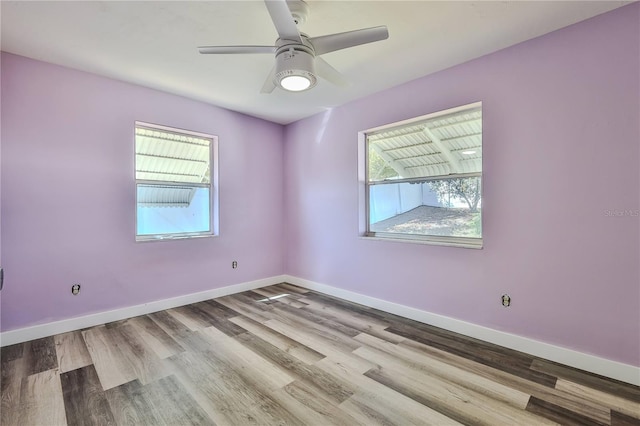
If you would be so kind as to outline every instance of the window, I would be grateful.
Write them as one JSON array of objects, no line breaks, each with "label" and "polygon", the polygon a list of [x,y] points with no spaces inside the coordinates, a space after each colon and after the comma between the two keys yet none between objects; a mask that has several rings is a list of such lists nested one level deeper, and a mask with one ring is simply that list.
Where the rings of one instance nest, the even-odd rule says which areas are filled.
[{"label": "window", "polygon": [[213,136],[144,123],[136,122],[135,131],[136,214],[136,241],[198,237],[216,235],[217,226],[217,138]]},{"label": "window", "polygon": [[476,103],[361,132],[360,176],[362,193],[361,200],[361,234],[368,237],[410,240],[435,244],[482,248],[482,103]]}]

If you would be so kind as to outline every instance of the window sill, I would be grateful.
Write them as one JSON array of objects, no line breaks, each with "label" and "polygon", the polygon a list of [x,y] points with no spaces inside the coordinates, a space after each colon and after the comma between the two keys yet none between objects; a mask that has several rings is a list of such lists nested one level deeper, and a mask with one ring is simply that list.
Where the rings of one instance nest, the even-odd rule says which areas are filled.
[{"label": "window sill", "polygon": [[408,243],[430,245],[455,247],[473,249],[483,249],[483,240],[475,238],[453,237],[444,237],[417,235],[405,234],[371,233],[369,234],[361,235],[360,238],[366,240],[385,241],[401,243]]},{"label": "window sill", "polygon": [[207,238],[216,237],[218,234],[176,234],[174,235],[160,235],[136,236],[136,242],[145,242],[166,241],[179,240],[192,239]]}]

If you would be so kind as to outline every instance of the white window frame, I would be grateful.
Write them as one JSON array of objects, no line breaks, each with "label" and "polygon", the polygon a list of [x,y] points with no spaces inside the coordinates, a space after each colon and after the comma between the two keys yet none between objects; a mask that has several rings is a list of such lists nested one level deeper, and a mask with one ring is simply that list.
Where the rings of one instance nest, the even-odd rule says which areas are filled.
[{"label": "white window frame", "polygon": [[[218,165],[218,137],[214,135],[145,122],[140,121],[136,121],[134,125],[133,132],[134,177],[135,183],[135,236],[136,242],[160,241],[166,241],[170,240],[214,237],[219,235],[219,228]],[[152,129],[190,136],[202,138],[210,140],[209,153],[209,160],[210,176],[209,183],[197,183],[136,179],[137,164],[136,163],[136,136],[135,131],[138,127]],[[209,188],[209,230],[197,232],[168,233],[160,234],[138,234],[138,185],[172,186],[179,187]]]},{"label": "white window frame", "polygon": [[369,182],[368,135],[396,128],[406,127],[419,122],[475,108],[482,107],[482,102],[473,103],[385,125],[358,132],[358,173],[359,235],[362,239],[402,242],[478,249],[482,249],[484,244],[484,213],[480,215],[482,234],[480,238],[448,236],[437,236],[421,234],[407,234],[383,232],[374,232],[370,230],[370,187],[375,185],[394,184],[408,182],[422,182],[432,180],[440,180],[471,177],[479,177],[481,188],[481,202],[484,206],[484,190],[483,186],[484,156],[482,162],[482,173],[462,173],[446,175],[399,179],[389,181]]}]

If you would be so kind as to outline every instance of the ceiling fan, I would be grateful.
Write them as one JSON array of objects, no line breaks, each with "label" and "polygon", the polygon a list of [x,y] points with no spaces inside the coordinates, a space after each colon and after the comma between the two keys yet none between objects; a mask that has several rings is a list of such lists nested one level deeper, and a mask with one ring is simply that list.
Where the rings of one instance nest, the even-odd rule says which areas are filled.
[{"label": "ceiling fan", "polygon": [[315,37],[309,37],[305,34],[298,31],[297,24],[303,23],[308,15],[308,5],[302,0],[264,0],[279,37],[276,41],[274,46],[258,46],[254,45],[236,46],[204,46],[199,48],[200,54],[247,54],[270,53],[275,55],[276,63],[267,78],[261,90],[262,93],[271,93],[276,87],[295,92],[307,90],[315,86],[319,77],[339,86],[347,86],[347,80],[334,68],[318,56],[331,52],[389,38],[386,26],[381,26]]}]

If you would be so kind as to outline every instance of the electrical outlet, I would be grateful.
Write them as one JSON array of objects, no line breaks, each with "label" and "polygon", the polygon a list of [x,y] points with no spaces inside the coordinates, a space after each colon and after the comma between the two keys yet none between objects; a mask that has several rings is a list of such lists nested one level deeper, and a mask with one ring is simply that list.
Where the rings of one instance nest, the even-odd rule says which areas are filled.
[{"label": "electrical outlet", "polygon": [[507,294],[503,294],[501,299],[502,301],[502,305],[505,307],[509,307],[511,303],[511,299],[509,295]]},{"label": "electrical outlet", "polygon": [[73,295],[77,295],[80,291],[80,284],[74,284],[72,287],[71,291]]},{"label": "electrical outlet", "polygon": [[238,262],[234,260],[233,262],[232,260],[232,268],[235,269],[238,267]]}]

